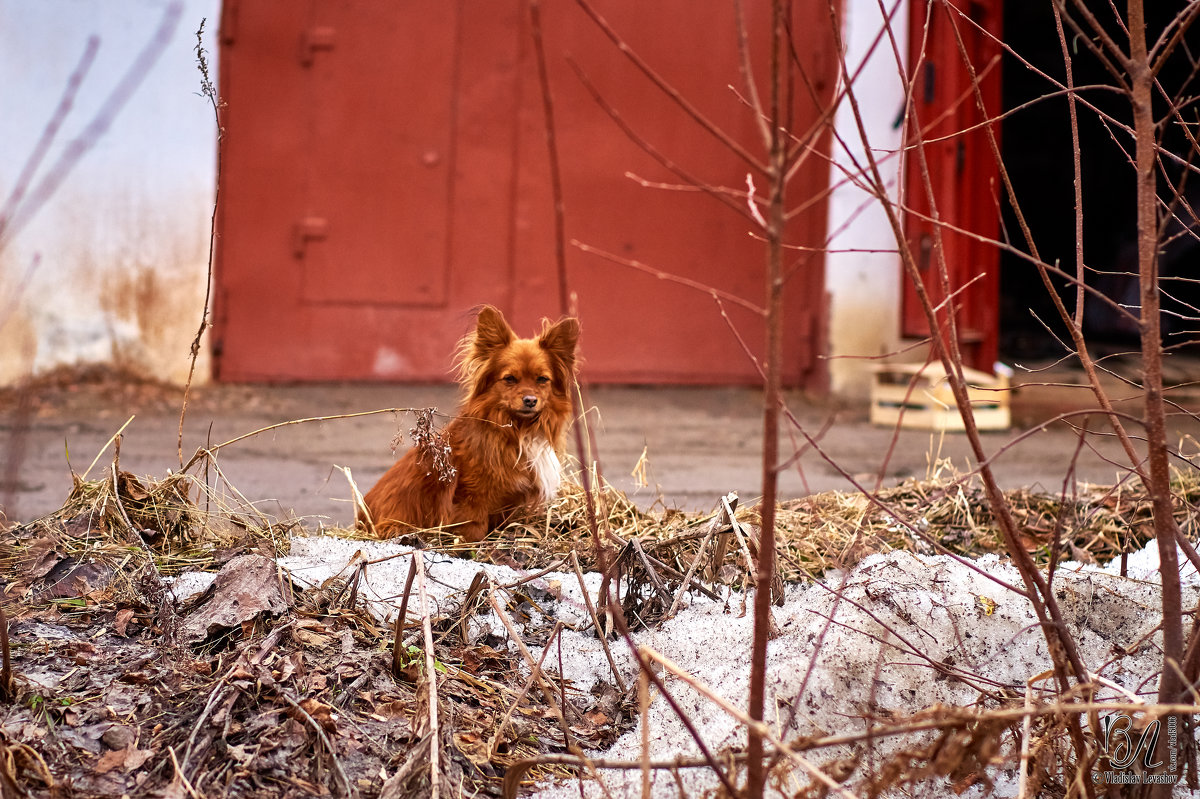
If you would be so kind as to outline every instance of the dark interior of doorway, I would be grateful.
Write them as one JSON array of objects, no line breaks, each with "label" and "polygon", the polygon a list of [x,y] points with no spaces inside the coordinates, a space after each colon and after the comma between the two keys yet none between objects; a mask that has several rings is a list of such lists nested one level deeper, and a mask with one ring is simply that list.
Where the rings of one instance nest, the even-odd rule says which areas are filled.
[{"label": "dark interior of doorway", "polygon": [[[1076,268],[1073,149],[1067,100],[1062,95],[1046,97],[1056,89],[1045,75],[1065,83],[1063,54],[1050,3],[1010,0],[1004,4],[1004,41],[1029,64],[1006,52],[1003,65],[1004,109],[1011,112],[1001,127],[1003,157],[1040,258],[1074,275]],[[1078,106],[1084,223],[1082,239],[1088,282],[1138,315],[1137,287],[1136,268],[1133,138],[1119,128],[1132,122],[1128,99],[1109,88],[1116,85],[1114,77],[1069,26],[1065,26],[1076,86],[1094,86],[1080,94],[1119,124],[1102,122],[1095,111]],[[1055,358],[1067,352],[1057,340],[1065,332],[1036,268],[1017,254],[1001,253],[1000,353],[1005,360],[1021,362]],[[1187,280],[1200,278],[1200,241],[1188,228],[1200,228],[1186,204],[1178,206],[1175,220],[1164,226],[1167,243],[1162,245],[1160,271],[1164,278],[1162,322],[1167,345],[1195,354],[1200,302],[1200,285]],[[1137,350],[1137,323],[1093,296],[1085,302],[1085,335],[1100,355]],[[1200,24],[1196,24],[1159,75],[1161,85],[1172,96],[1200,95]],[[1164,125],[1164,146],[1175,156],[1196,165],[1200,160],[1177,123]],[[1146,2],[1150,42],[1154,41],[1183,3]],[[1031,252],[1011,207],[1004,201],[1002,237],[1022,252]],[[1087,3],[1117,41],[1128,42],[1108,0]],[[1187,169],[1173,162],[1159,174],[1159,197],[1171,196],[1167,181],[1178,182]],[[1195,173],[1183,184],[1192,209],[1200,214],[1200,173]],[[1076,291],[1066,280],[1055,279],[1055,288],[1069,309],[1075,309]],[[1193,101],[1182,113],[1194,123],[1200,116],[1200,107]],[[1155,117],[1161,120],[1168,107],[1156,96]]]}]

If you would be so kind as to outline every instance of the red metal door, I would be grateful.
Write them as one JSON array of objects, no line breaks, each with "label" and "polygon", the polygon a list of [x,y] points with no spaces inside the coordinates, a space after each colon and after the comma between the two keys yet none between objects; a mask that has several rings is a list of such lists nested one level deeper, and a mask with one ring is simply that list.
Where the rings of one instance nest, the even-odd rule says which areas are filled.
[{"label": "red metal door", "polygon": [[[525,0],[328,3],[224,0],[220,88],[226,107],[214,345],[216,375],[225,380],[371,379],[446,380],[453,344],[470,323],[470,307],[485,302],[500,306],[522,333],[560,312],[542,98]],[[574,4],[547,4],[542,10],[561,161],[567,237],[761,305],[765,254],[744,219],[703,194],[645,189],[626,174],[671,184],[680,182],[626,136],[587,92],[566,60],[568,52],[642,137],[711,183],[744,188],[747,169],[650,84]],[[711,296],[568,247],[568,286],[577,299],[588,379],[602,382],[754,383],[759,377]],[[733,4],[719,4],[698,16],[690,0],[602,0],[596,4],[644,57],[726,131],[753,149],[760,131],[730,85],[740,80]],[[800,257],[790,265],[785,380],[814,386],[824,302],[821,257]],[[827,97],[834,80],[828,40],[814,36],[801,51],[810,80]],[[825,160],[812,156],[792,183],[796,204],[827,186]],[[794,220],[794,243],[818,247],[824,232],[824,203]],[[763,338],[761,318],[727,301],[723,309],[755,352]],[[765,65],[768,2],[747,2],[755,55]],[[804,132],[819,113],[804,91],[794,128]],[[819,9],[795,29],[828,30]]]},{"label": "red metal door", "polygon": [[[418,3],[243,2],[226,0],[222,16],[221,95],[226,104],[216,285],[214,356],[216,377],[227,380],[446,379],[450,352],[475,303],[504,301],[508,280],[499,255],[509,247],[512,170],[515,36],[490,36],[491,30],[512,30],[512,12],[489,2],[461,15],[459,4],[433,1]],[[464,280],[463,262],[482,265]],[[481,182],[500,188],[477,197]],[[494,80],[482,91],[480,74]]]},{"label": "red metal door", "polygon": [[[421,308],[445,306],[447,296],[449,208],[454,147],[453,96],[457,16],[454,4],[445,4],[441,14],[414,13],[415,6],[404,2],[398,10],[382,4],[318,3],[311,22],[301,33],[299,72],[308,89],[304,119],[309,156],[294,166],[306,172],[305,205],[311,215],[296,223],[295,254],[301,266],[301,301],[307,304]],[[365,47],[364,43],[385,41],[388,47]],[[386,265],[382,271],[365,265]]]},{"label": "red metal door", "polygon": [[[953,300],[940,312],[955,309],[961,347],[968,364],[990,372],[997,356],[999,313],[999,253],[996,247],[975,237],[997,238],[1003,189],[983,122],[998,115],[1001,100],[1000,35],[1002,0],[959,0],[923,2],[916,0],[910,4],[910,60],[914,111],[921,128],[929,186],[923,177],[921,159],[910,149],[905,161],[906,232],[925,285],[935,305],[946,298],[937,276],[936,230],[939,226]],[[905,275],[902,318],[904,336],[922,338],[929,335],[929,325],[911,282]],[[959,38],[978,79],[987,115],[980,110],[959,43]],[[991,125],[991,132],[999,139],[999,123]],[[936,209],[940,224],[934,224],[932,209]],[[916,141],[910,124],[909,144]]]}]

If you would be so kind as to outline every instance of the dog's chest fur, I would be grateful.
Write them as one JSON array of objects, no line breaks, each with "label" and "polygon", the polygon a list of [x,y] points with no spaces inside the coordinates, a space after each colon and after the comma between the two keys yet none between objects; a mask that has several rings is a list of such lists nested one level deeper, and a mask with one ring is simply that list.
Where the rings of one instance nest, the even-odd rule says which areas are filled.
[{"label": "dog's chest fur", "polygon": [[522,443],[523,459],[532,472],[534,487],[540,492],[541,501],[549,501],[555,497],[561,484],[561,464],[553,446],[542,436],[526,436]]}]

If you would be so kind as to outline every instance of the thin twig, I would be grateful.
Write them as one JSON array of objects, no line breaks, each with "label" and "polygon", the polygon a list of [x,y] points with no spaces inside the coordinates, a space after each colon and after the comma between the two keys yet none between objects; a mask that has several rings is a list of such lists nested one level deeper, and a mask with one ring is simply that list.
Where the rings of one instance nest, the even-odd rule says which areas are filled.
[{"label": "thin twig", "polygon": [[[44,127],[33,149],[27,157],[0,212],[0,241],[2,241],[9,221],[14,216],[39,169],[74,104],[85,77],[92,67],[100,45],[99,37],[91,34],[86,42],[78,63],[69,76],[58,103]],[[8,319],[6,314],[0,316],[0,324]]]},{"label": "thin twig", "polygon": [[408,603],[412,585],[416,574],[416,561],[420,553],[414,550],[410,555],[410,564],[399,608],[394,625],[392,668],[393,677],[399,678],[401,671],[404,652],[402,643]]},{"label": "thin twig", "polygon": [[641,773],[642,799],[651,799],[650,737],[649,709],[650,703],[648,671],[641,671],[639,675],[637,684],[638,696],[638,702],[641,730],[641,750],[640,757],[642,765]]},{"label": "thin twig", "polygon": [[755,719],[733,705],[709,687],[676,664],[669,658],[644,645],[641,649],[644,656],[660,664],[667,670],[713,702],[724,711],[752,731],[771,742],[779,752],[785,755],[828,789],[847,799],[856,799],[855,795],[843,787],[805,758],[790,750],[774,732],[769,725]]},{"label": "thin twig", "polygon": [[[176,0],[165,6],[158,26],[98,107],[97,111],[80,134],[67,142],[57,159],[46,171],[40,181],[31,187],[20,203],[11,209],[0,227],[0,250],[15,237],[17,233],[45,204],[55,193],[88,152],[94,148],[110,130],[113,122],[146,78],[154,72],[154,66],[167,49],[182,15],[184,3]],[[76,73],[81,81],[83,72],[91,65],[87,50]]]},{"label": "thin twig", "polygon": [[200,323],[190,347],[190,360],[189,371],[184,386],[180,415],[177,444],[177,454],[181,467],[183,463],[183,433],[189,395],[204,333],[209,328],[209,321],[216,236],[217,217],[220,204],[220,191],[222,179],[222,164],[224,129],[221,116],[223,106],[210,78],[208,62],[202,39],[206,18],[201,20],[197,33],[195,50],[198,68],[201,74],[201,95],[207,98],[212,108],[216,132],[216,157],[214,191],[210,223],[205,292]]},{"label": "thin twig", "polygon": [[747,593],[750,586],[757,586],[757,571],[755,561],[750,552],[746,538],[740,526],[735,519],[731,518],[731,528],[734,535],[739,544],[739,548],[743,557],[747,580]]},{"label": "thin twig", "polygon": [[415,413],[421,409],[407,408],[387,408],[369,411],[294,419],[268,425],[240,435],[214,446],[208,446],[197,450],[190,460],[181,468],[180,472],[186,472],[196,463],[204,458],[210,458],[223,448],[266,432],[290,426],[302,424],[363,417],[382,414],[409,413]]},{"label": "thin twig", "polygon": [[688,115],[705,131],[714,137],[727,149],[761,174],[766,171],[766,166],[762,164],[737,141],[709,120],[693,105],[665,80],[621,38],[602,16],[585,0],[575,0],[579,5],[624,56],[676,105]]},{"label": "thin twig", "polygon": [[558,718],[563,732],[566,745],[568,749],[575,749],[576,745],[563,709],[556,700],[554,691],[543,675],[538,663],[532,656],[518,632],[515,625],[496,596],[495,587],[489,588],[488,599],[489,603],[508,632],[511,639],[517,647],[526,663],[537,677],[537,681],[544,698]]},{"label": "thin twig", "polygon": [[736,493],[732,493],[724,497],[718,512],[709,523],[703,539],[682,582],[680,588],[665,617],[669,619],[674,616],[683,597],[686,593],[701,562],[711,540],[717,533],[729,525],[729,509],[736,507],[738,500]]},{"label": "thin twig", "polygon": [[[749,682],[748,717],[759,723],[765,718],[764,702],[768,665],[768,641],[774,634],[771,606],[776,556],[776,506],[780,466],[779,435],[782,395],[784,339],[784,242],[786,235],[786,193],[791,155],[785,130],[791,127],[791,74],[785,52],[791,6],[780,0],[771,0],[770,52],[768,73],[769,97],[764,109],[769,127],[767,174],[767,252],[765,276],[765,373],[763,399],[762,453],[761,457],[762,495],[757,570],[754,580],[754,619]],[[755,725],[748,729],[747,795],[752,799],[762,799],[766,777],[763,758],[763,735]],[[737,534],[736,520],[730,518]]]},{"label": "thin twig", "polygon": [[194,799],[202,799],[201,795],[197,792],[191,783],[184,774],[180,766],[180,764],[173,749],[168,746],[167,750],[170,755],[170,757],[175,775],[188,795]]},{"label": "thin twig", "polygon": [[594,626],[603,651],[611,670],[618,689],[622,696],[627,694],[628,689],[618,669],[608,644],[606,631],[601,624],[582,573],[577,554],[572,550],[571,557],[573,569],[577,577],[585,604]]},{"label": "thin twig", "polygon": [[81,480],[86,480],[87,476],[106,450],[117,441],[129,424],[134,420],[135,416],[130,416],[126,421],[106,442],[98,452],[88,467],[80,477]]},{"label": "thin twig", "polygon": [[565,315],[570,311],[570,292],[566,267],[565,232],[565,208],[557,141],[553,99],[547,67],[543,37],[540,0],[531,0],[529,7],[531,30],[539,83],[542,99],[544,128],[549,166],[553,207],[555,259],[557,270],[560,312]]},{"label": "thin twig", "polygon": [[438,799],[440,784],[440,736],[438,720],[438,698],[433,639],[431,626],[430,611],[427,595],[423,552],[414,552],[413,561],[416,565],[416,577],[425,648],[425,675],[428,685],[429,718],[431,741],[429,758],[430,764],[430,796],[434,799]]},{"label": "thin twig", "polygon": [[0,657],[2,661],[0,665],[0,701],[12,701],[15,697],[14,685],[7,616],[2,606],[0,606]]},{"label": "thin twig", "polygon": [[656,269],[638,261],[610,253],[573,239],[571,244],[586,253],[595,255],[616,264],[628,267],[645,273],[662,280],[677,283],[742,307],[760,316],[765,315],[764,309],[743,298],[691,279]]},{"label": "thin twig", "polygon": [[541,673],[543,664],[551,649],[551,645],[556,639],[560,640],[561,631],[565,626],[563,622],[559,620],[554,627],[540,658],[519,692],[515,696],[495,730],[488,745],[489,757],[495,757],[504,729],[508,724],[513,713],[527,695],[529,690],[537,680]]},{"label": "thin twig", "polygon": [[179,762],[181,775],[186,775],[186,767],[192,755],[197,735],[204,726],[213,710],[232,689],[229,680],[246,663],[257,665],[273,650],[285,631],[291,626],[285,623],[278,626],[265,638],[254,656],[246,658],[244,653],[217,683],[200,715],[194,723],[184,749],[183,757]]},{"label": "thin twig", "polygon": [[656,594],[661,598],[669,598],[670,595],[654,568],[651,564],[648,557],[637,538],[630,538],[630,544],[633,550],[637,555],[642,564],[653,587]]}]

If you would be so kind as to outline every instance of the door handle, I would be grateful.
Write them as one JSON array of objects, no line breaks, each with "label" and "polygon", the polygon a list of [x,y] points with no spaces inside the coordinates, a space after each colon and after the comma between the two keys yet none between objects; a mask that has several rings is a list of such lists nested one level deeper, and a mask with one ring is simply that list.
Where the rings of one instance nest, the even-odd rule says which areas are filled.
[{"label": "door handle", "polygon": [[328,223],[325,218],[317,217],[306,217],[293,226],[293,250],[295,258],[303,258],[309,240],[322,240],[326,238],[328,227]]},{"label": "door handle", "polygon": [[299,58],[301,65],[307,68],[311,66],[315,59],[315,55],[318,50],[333,50],[336,36],[336,29],[328,26],[317,26],[304,31],[301,37],[301,42]]}]

